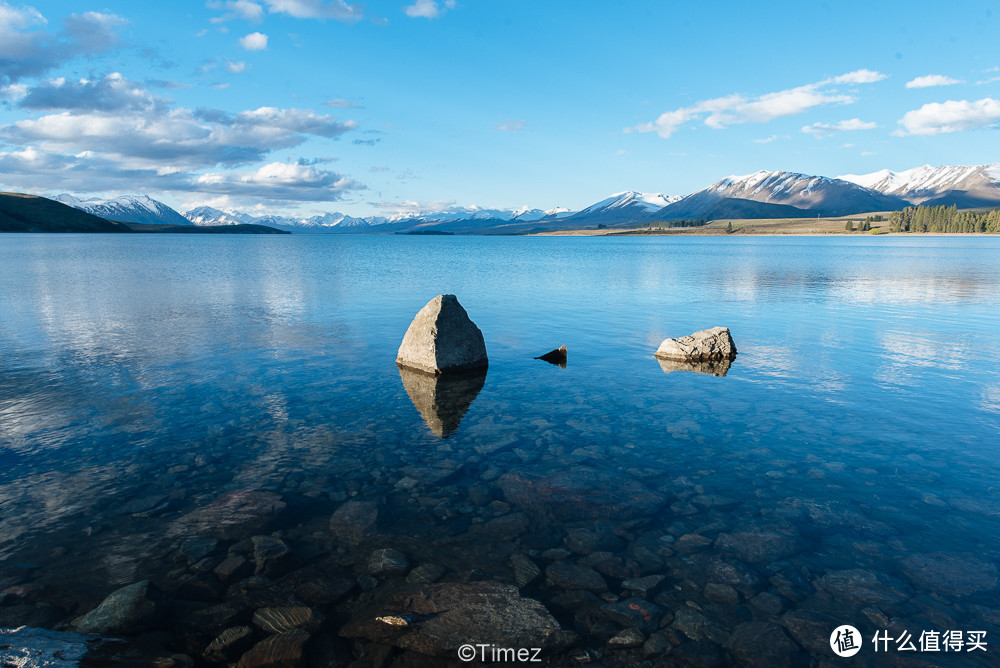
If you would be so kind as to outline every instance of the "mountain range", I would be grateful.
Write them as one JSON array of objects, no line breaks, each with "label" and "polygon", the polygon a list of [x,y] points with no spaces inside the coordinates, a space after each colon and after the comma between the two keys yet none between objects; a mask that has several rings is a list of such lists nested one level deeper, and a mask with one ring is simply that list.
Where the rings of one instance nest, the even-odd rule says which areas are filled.
[{"label": "mountain range", "polygon": [[629,191],[616,193],[581,210],[523,208],[515,210],[468,207],[436,212],[400,213],[389,216],[353,217],[336,211],[301,219],[273,215],[259,216],[201,205],[182,215],[166,205],[143,195],[127,195],[108,200],[80,199],[64,193],[55,200],[111,221],[204,226],[258,224],[299,233],[402,233],[513,234],[597,226],[622,227],[665,221],[840,216],[897,210],[914,205],[955,205],[961,208],[1000,206],[1000,162],[990,165],[933,167],[928,165],[898,172],[882,170],[869,174],[828,177],[781,171],[759,171],[749,175],[728,177],[687,196]]}]

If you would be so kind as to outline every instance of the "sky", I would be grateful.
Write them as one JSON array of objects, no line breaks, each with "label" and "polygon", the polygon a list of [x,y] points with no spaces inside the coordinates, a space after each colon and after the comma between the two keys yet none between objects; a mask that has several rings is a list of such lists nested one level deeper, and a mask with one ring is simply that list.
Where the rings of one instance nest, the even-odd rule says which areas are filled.
[{"label": "sky", "polygon": [[151,4],[112,0],[20,3],[0,0],[0,190],[50,195],[69,193],[83,198],[145,193],[183,212],[200,204],[257,214],[304,215],[337,211],[356,216],[482,208],[583,208],[620,190],[686,195],[731,174],[778,170],[833,176],[930,165],[988,164],[1000,161],[1000,9],[996,2],[588,2],[497,0],[216,0]]}]

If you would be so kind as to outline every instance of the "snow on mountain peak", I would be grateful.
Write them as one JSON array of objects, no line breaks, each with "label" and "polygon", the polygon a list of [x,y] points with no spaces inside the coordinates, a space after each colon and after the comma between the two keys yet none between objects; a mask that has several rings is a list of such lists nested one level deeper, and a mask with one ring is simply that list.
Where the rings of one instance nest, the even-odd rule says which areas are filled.
[{"label": "snow on mountain peak", "polygon": [[928,164],[897,172],[885,169],[868,174],[858,175],[849,174],[837,177],[890,195],[906,196],[915,193],[941,193],[953,190],[967,190],[978,187],[987,186],[1000,181],[1000,162],[989,165],[953,166],[934,167]]}]

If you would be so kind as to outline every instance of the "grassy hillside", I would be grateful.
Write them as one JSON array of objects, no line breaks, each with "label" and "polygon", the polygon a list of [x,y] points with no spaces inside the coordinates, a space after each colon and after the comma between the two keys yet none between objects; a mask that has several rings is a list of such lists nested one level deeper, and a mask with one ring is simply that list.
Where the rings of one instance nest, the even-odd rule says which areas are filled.
[{"label": "grassy hillside", "polygon": [[125,224],[109,221],[47,198],[19,193],[0,193],[0,232],[61,232],[84,233],[132,233],[131,229]]}]

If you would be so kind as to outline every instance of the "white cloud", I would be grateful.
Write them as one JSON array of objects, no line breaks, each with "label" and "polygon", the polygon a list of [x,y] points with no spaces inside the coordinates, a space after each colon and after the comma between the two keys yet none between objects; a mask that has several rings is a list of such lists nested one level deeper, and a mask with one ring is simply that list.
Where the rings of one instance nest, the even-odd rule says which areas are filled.
[{"label": "white cloud", "polygon": [[944,75],[931,74],[916,78],[906,83],[905,87],[909,89],[951,85],[958,84],[963,82]]},{"label": "white cloud", "polygon": [[509,119],[496,125],[495,128],[500,131],[519,131],[525,129],[528,124],[523,120]]},{"label": "white cloud", "polygon": [[241,73],[245,71],[248,65],[243,61],[236,61],[226,60],[226,69],[231,73]]},{"label": "white cloud", "polygon": [[342,98],[338,98],[324,102],[324,105],[329,107],[346,108],[363,108],[363,106]]},{"label": "white cloud", "polygon": [[908,134],[925,136],[951,133],[988,127],[1000,122],[1000,100],[989,98],[974,101],[962,100],[951,100],[941,103],[929,103],[916,110],[908,111],[898,123],[903,127],[894,133],[899,137]]},{"label": "white cloud", "polygon": [[821,138],[835,132],[851,131],[875,129],[878,125],[873,122],[867,122],[863,121],[858,118],[843,120],[833,124],[818,122],[800,128],[802,133],[811,134],[817,138]]},{"label": "white cloud", "polygon": [[837,84],[859,84],[874,83],[888,78],[888,75],[874,71],[865,69],[861,69],[832,78],[827,82]]},{"label": "white cloud", "polygon": [[11,85],[0,87],[0,101],[16,101],[22,99],[27,93],[28,87],[24,84],[11,84]]},{"label": "white cloud", "polygon": [[26,89],[19,104],[22,108],[36,110],[51,110],[55,109],[108,112],[130,110],[152,110],[159,105],[167,105],[166,99],[150,94],[141,84],[129,80],[119,73],[112,73],[95,80],[83,79],[76,81],[68,81],[62,78],[48,80]]},{"label": "white cloud", "polygon": [[294,148],[310,137],[335,138],[357,127],[354,121],[344,121],[309,110],[263,107],[232,114],[220,110],[171,107],[169,101],[150,94],[137,84],[116,73],[98,80],[69,83],[60,79],[45,82],[27,90],[20,104],[28,108],[57,111],[0,127],[0,138],[15,146],[30,147],[54,155],[75,156],[84,153],[113,165],[118,169],[153,170],[166,167],[189,171],[224,165],[234,166],[260,161],[272,150]]},{"label": "white cloud", "polygon": [[763,144],[767,144],[780,139],[790,139],[790,136],[786,135],[779,135],[775,134],[763,139],[757,139],[753,140],[754,143]]},{"label": "white cloud", "polygon": [[252,171],[235,171],[206,173],[197,177],[193,184],[199,191],[238,196],[251,196],[269,199],[326,201],[341,199],[344,192],[362,189],[366,186],[338,173],[319,169],[300,163],[290,163],[272,162]]},{"label": "white cloud", "polygon": [[39,75],[78,56],[105,52],[118,45],[117,29],[126,23],[124,19],[111,13],[89,12],[74,14],[64,19],[62,32],[54,33],[33,29],[46,27],[48,22],[42,14],[32,7],[17,8],[0,0],[0,84],[16,83],[20,78]]},{"label": "white cloud", "polygon": [[736,94],[702,101],[688,107],[684,107],[661,114],[655,121],[638,125],[625,131],[656,132],[663,138],[668,138],[682,126],[690,121],[703,118],[706,126],[716,129],[743,123],[764,123],[779,117],[797,114],[815,107],[832,104],[847,104],[855,102],[854,96],[840,93],[833,87],[842,84],[872,83],[884,79],[886,75],[868,70],[859,70],[822,81],[762,95],[755,98],[749,98]]},{"label": "white cloud", "polygon": [[333,19],[346,22],[352,22],[360,20],[364,16],[363,8],[359,5],[352,5],[342,0],[331,0],[327,2],[320,0],[265,0],[270,13],[286,14],[295,18]]},{"label": "white cloud", "polygon": [[413,5],[408,6],[403,9],[406,15],[412,18],[426,18],[430,19],[440,17],[441,10],[435,0],[416,0]]},{"label": "white cloud", "polygon": [[239,40],[240,45],[245,49],[250,51],[265,50],[268,44],[268,35],[259,32],[255,32],[246,35]]},{"label": "white cloud", "polygon": [[211,20],[214,22],[219,22],[239,18],[253,22],[259,22],[262,20],[264,11],[263,6],[258,3],[247,0],[228,0],[224,2],[220,0],[216,0],[207,2],[207,7],[211,9],[228,11],[222,16]]}]

